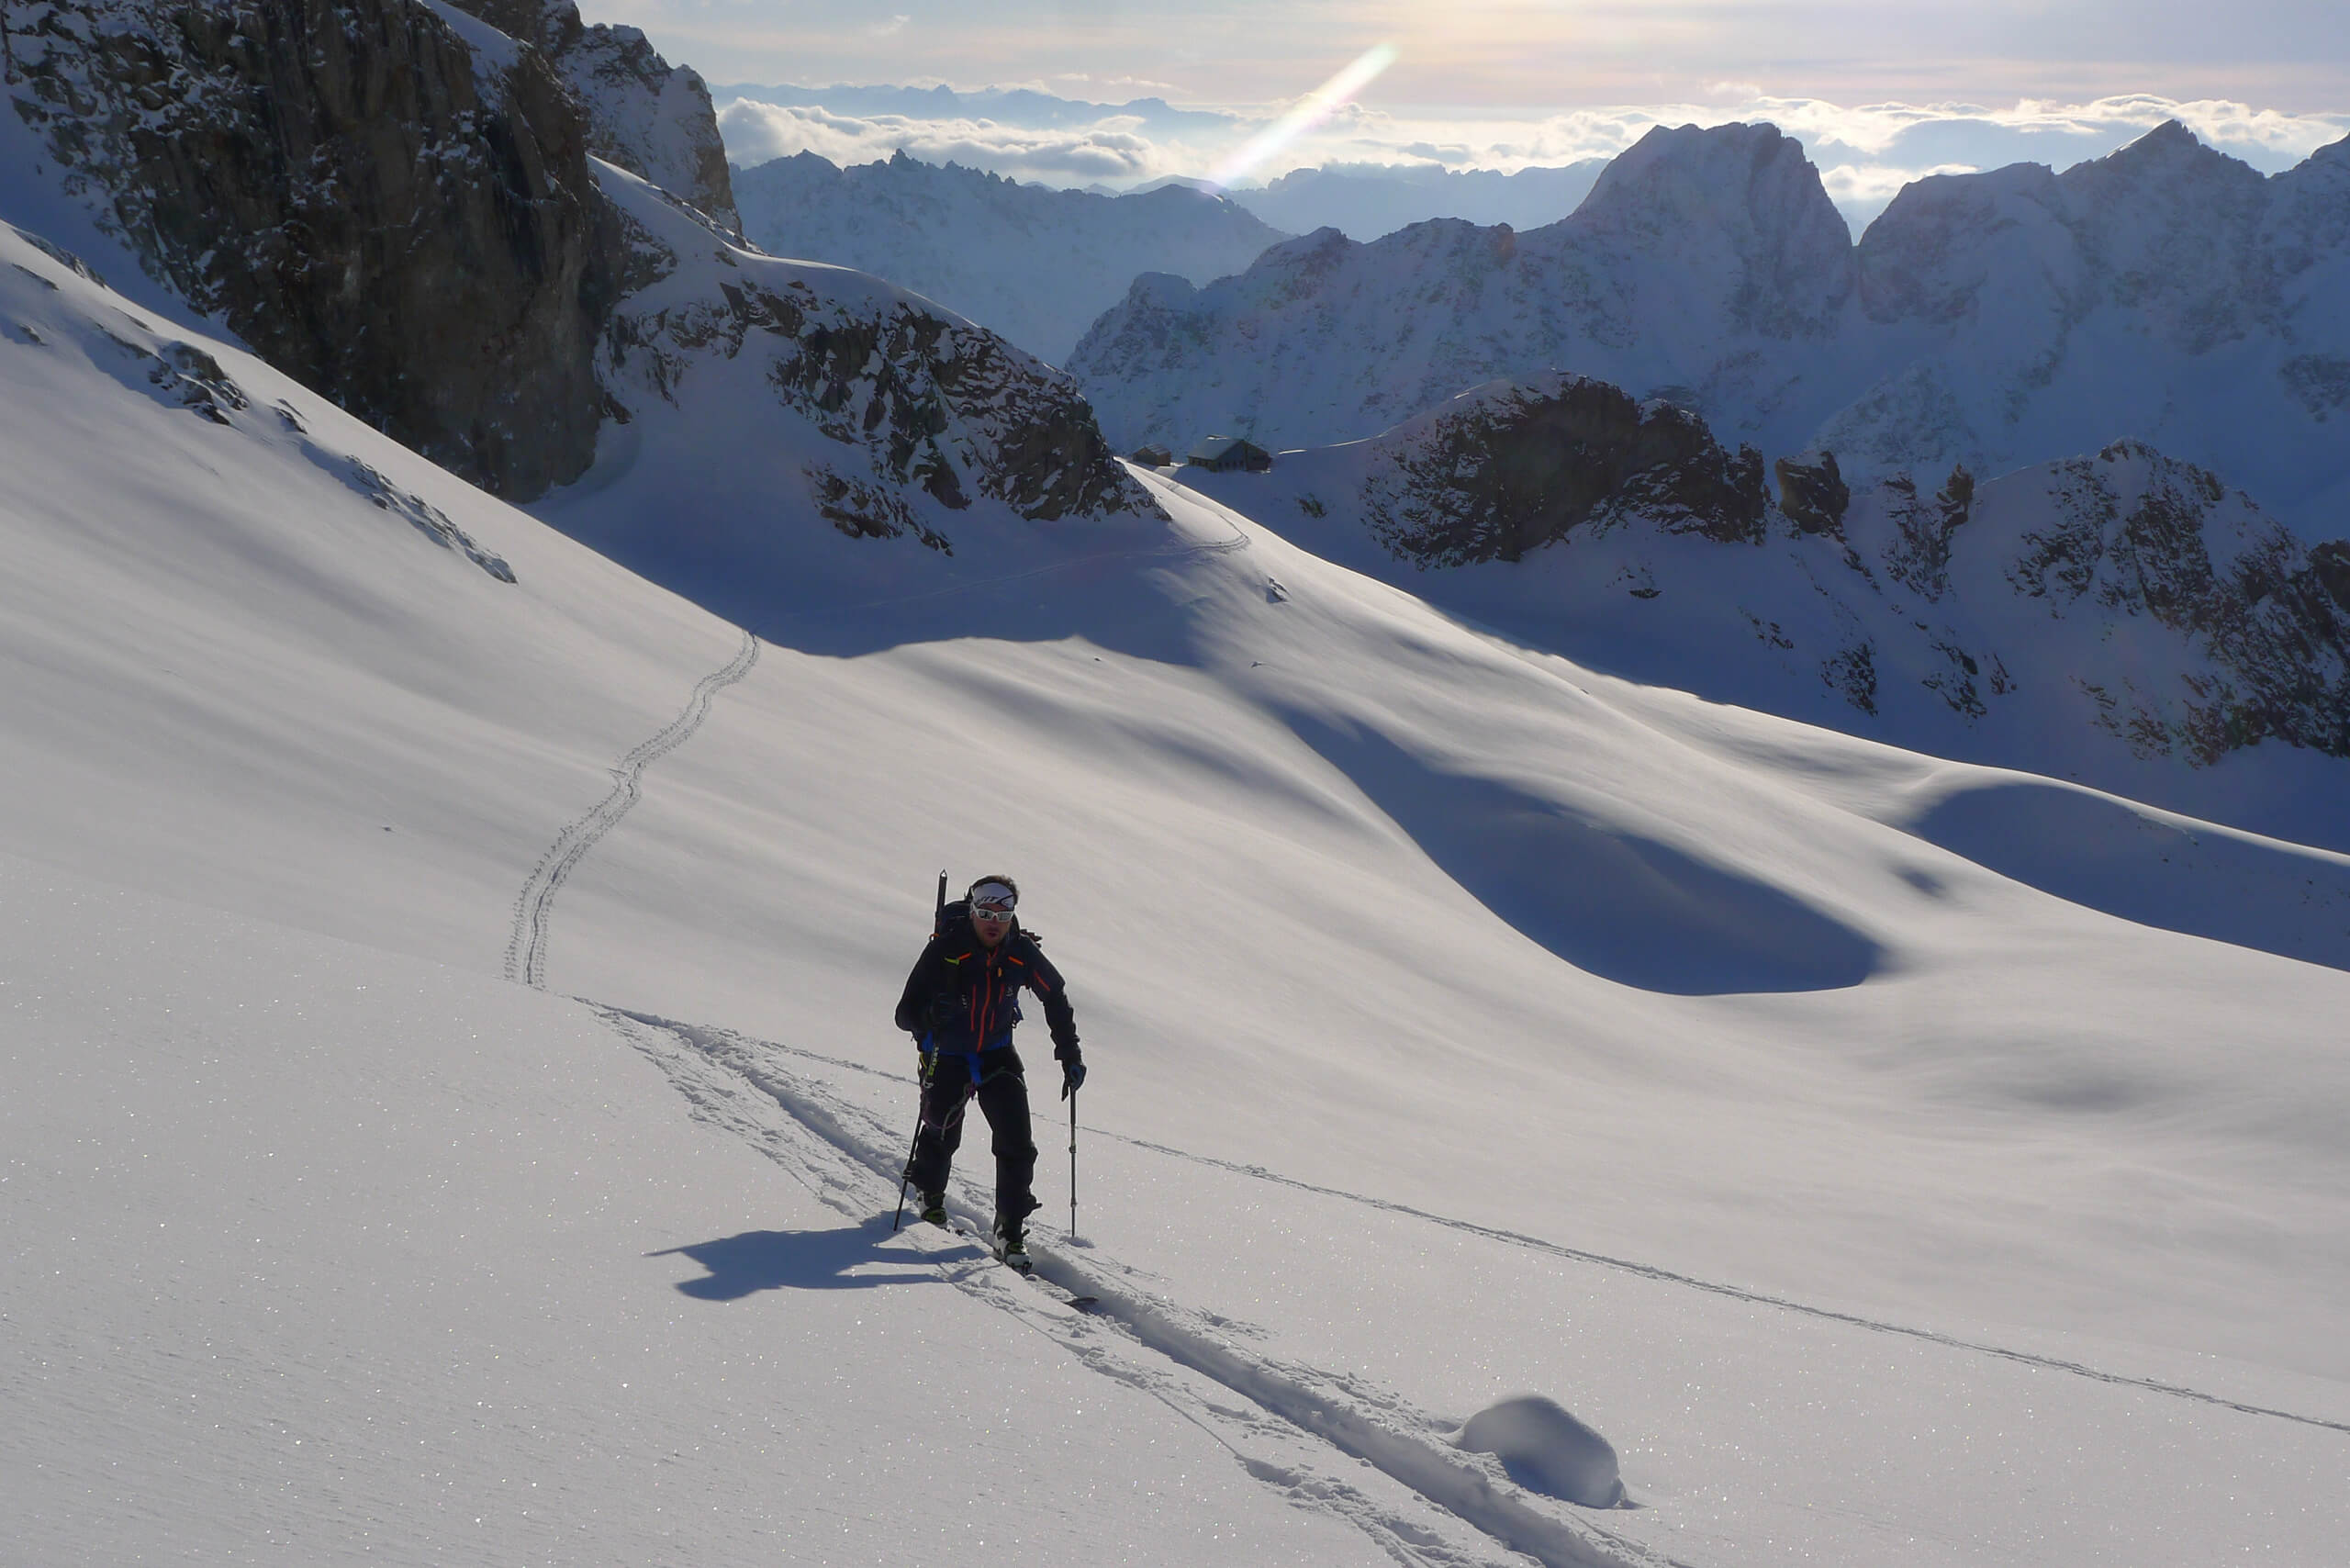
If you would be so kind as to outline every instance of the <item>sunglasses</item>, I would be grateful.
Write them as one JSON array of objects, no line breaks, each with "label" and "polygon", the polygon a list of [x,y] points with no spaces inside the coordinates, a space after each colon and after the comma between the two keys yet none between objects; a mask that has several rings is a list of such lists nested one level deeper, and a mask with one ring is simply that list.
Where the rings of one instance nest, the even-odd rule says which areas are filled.
[{"label": "sunglasses", "polygon": [[975,904],[971,910],[972,919],[994,922],[1009,922],[1013,917],[1013,909],[1010,905]]}]

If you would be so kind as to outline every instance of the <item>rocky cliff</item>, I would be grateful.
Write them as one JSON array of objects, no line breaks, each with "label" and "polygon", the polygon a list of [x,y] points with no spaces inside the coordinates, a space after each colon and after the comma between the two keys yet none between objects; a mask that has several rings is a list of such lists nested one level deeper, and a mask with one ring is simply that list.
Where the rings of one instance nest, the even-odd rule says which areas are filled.
[{"label": "rocky cliff", "polygon": [[448,0],[507,35],[539,50],[580,102],[586,116],[589,149],[595,155],[639,175],[694,206],[727,230],[741,228],[728,164],[707,84],[690,67],[672,66],[655,50],[643,33],[632,26],[585,25],[573,0]]},{"label": "rocky cliff", "polygon": [[615,288],[605,216],[588,175],[586,127],[576,103],[536,51],[518,50],[461,14],[408,0],[264,0],[221,6],[127,0],[0,0],[7,38],[7,97],[152,273],[275,364],[420,452],[496,491],[527,497],[578,475],[591,459],[602,407],[592,354]]},{"label": "rocky cliff", "polygon": [[1761,455],[1751,446],[1726,454],[1696,416],[1662,402],[1639,403],[1618,388],[1587,378],[1554,378],[1531,386],[1502,384],[1465,395],[1448,409],[1382,438],[1389,462],[1371,474],[1360,495],[1364,522],[1394,554],[1426,567],[1522,559],[1528,551],[1559,543],[1579,529],[1600,532],[1633,521],[1728,542],[1759,542],[1768,504]]}]

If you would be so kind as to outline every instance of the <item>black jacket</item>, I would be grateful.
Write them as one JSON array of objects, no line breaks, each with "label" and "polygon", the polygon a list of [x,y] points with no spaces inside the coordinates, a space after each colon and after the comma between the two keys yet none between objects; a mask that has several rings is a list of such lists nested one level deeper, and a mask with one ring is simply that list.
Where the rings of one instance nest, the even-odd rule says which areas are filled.
[{"label": "black jacket", "polygon": [[937,1049],[966,1053],[1007,1044],[1019,1017],[1018,992],[1024,986],[1035,994],[1043,1008],[1058,1059],[1078,1056],[1079,1038],[1065,983],[1035,938],[1015,924],[993,950],[979,943],[968,920],[949,917],[928,944],[910,972],[894,1017],[898,1027]]}]

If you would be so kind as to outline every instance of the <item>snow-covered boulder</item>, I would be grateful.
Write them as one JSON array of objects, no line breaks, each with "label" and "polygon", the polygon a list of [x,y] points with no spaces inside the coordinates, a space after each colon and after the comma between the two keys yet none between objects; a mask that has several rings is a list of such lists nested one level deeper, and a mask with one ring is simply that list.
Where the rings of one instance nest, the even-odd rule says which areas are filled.
[{"label": "snow-covered boulder", "polygon": [[1457,1441],[1465,1450],[1495,1454],[1512,1479],[1531,1489],[1589,1507],[1615,1507],[1625,1498],[1617,1452],[1605,1437],[1548,1396],[1526,1394],[1503,1399],[1474,1415],[1463,1426]]}]

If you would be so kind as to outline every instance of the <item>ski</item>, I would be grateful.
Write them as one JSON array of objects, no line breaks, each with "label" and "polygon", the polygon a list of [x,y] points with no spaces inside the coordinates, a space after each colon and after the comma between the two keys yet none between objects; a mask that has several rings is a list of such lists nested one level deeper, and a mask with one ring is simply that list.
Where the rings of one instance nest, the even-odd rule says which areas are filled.
[{"label": "ski", "polygon": [[960,1223],[950,1219],[946,1227],[960,1238],[980,1243],[993,1260],[1019,1277],[1034,1284],[1041,1291],[1055,1297],[1072,1309],[1083,1312],[1096,1309],[1101,1305],[1098,1296],[1074,1293],[1035,1273],[1034,1262],[1023,1251],[1019,1264],[1010,1261],[999,1249],[993,1238],[981,1238]]}]

